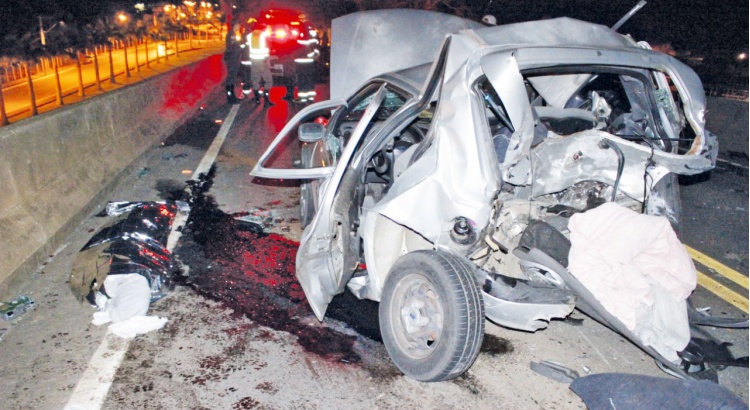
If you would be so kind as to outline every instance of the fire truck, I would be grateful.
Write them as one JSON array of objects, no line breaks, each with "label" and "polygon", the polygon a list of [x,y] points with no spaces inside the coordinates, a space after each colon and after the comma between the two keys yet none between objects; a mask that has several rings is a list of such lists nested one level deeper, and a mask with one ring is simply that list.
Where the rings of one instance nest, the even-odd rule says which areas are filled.
[{"label": "fire truck", "polygon": [[[251,38],[249,38],[249,51],[251,59],[257,59],[268,58],[271,73],[274,85],[283,85],[287,87],[287,98],[296,98],[300,101],[312,101],[315,96],[314,86],[317,81],[317,66],[320,55],[318,33],[308,21],[304,13],[288,9],[272,9],[261,12],[257,17],[248,19],[248,24],[251,28]],[[293,94],[296,86],[297,94]]]}]

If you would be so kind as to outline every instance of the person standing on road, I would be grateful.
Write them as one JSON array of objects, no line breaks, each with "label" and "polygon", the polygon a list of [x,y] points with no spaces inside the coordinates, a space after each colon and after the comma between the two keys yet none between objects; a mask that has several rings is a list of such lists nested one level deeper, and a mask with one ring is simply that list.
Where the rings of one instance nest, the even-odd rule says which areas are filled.
[{"label": "person standing on road", "polygon": [[320,55],[318,34],[316,30],[310,27],[306,36],[301,35],[297,43],[302,46],[294,56],[295,68],[298,80],[297,102],[310,102],[314,101],[316,95],[315,88],[317,81],[317,63]]},{"label": "person standing on road", "polygon": [[241,63],[241,51],[240,42],[241,40],[240,25],[234,23],[233,30],[227,33],[224,57],[227,73],[225,84],[228,103],[235,104],[239,102],[235,94],[235,82],[238,76]]},{"label": "person standing on road", "polygon": [[260,97],[264,98],[266,107],[274,105],[269,98],[269,90],[274,85],[269,63],[270,51],[268,45],[267,38],[269,34],[267,30],[258,28],[254,23],[250,28],[250,32],[247,37],[247,52],[245,57],[243,57],[243,65],[249,66],[250,76],[249,84],[245,83],[242,90],[248,94],[254,89],[254,97],[256,103],[260,103]]}]

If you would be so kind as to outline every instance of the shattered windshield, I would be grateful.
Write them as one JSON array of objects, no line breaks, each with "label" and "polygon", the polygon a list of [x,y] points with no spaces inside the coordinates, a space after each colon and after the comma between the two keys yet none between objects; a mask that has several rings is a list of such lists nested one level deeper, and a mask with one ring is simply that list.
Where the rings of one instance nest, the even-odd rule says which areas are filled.
[{"label": "shattered windshield", "polygon": [[[380,120],[388,118],[391,114],[397,110],[405,103],[406,99],[392,90],[388,89],[387,88],[385,98],[374,117]],[[358,120],[371,102],[374,97],[375,93],[370,93],[360,101],[355,106],[347,117],[348,120]]]}]

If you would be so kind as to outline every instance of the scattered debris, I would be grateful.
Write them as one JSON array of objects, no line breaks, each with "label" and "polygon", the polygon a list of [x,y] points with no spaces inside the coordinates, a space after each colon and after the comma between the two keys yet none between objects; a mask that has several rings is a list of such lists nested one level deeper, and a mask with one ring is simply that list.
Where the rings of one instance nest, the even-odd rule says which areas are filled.
[{"label": "scattered debris", "polygon": [[23,295],[8,302],[0,302],[0,316],[6,321],[10,321],[16,319],[28,311],[33,309],[35,305],[34,301],[31,297]]},{"label": "scattered debris", "polygon": [[261,226],[265,229],[269,228],[273,224],[274,220],[272,211],[261,208],[256,208],[252,210],[245,212],[238,212],[232,215],[236,220],[256,224]]},{"label": "scattered debris", "polygon": [[700,352],[700,357],[705,363],[717,366],[748,367],[748,356],[736,357],[729,351],[729,347],[733,344],[728,342],[721,342],[713,339],[705,338],[693,337],[685,351],[696,351]]},{"label": "scattered debris", "polygon": [[161,159],[166,160],[179,159],[188,157],[187,156],[187,154],[183,153],[179,154],[166,154],[161,157]]},{"label": "scattered debris", "polygon": [[688,301],[688,318],[691,325],[720,327],[723,328],[736,328],[734,329],[748,328],[748,319],[744,318],[730,318],[714,317],[709,314],[710,307],[696,308]]},{"label": "scattered debris", "polygon": [[570,383],[574,380],[580,377],[577,371],[568,368],[559,363],[550,361],[542,361],[540,362],[531,362],[530,365],[531,370],[550,379],[563,383]]},{"label": "scattered debris", "polygon": [[137,178],[140,178],[147,175],[150,171],[150,168],[146,167],[143,167],[137,174]]}]

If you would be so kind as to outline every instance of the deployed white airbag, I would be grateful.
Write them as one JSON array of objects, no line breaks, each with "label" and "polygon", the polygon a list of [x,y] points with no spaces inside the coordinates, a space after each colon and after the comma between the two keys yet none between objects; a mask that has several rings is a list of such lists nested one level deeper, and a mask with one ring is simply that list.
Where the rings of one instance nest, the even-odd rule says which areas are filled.
[{"label": "deployed white airbag", "polygon": [[683,350],[691,340],[686,307],[686,300],[696,286],[697,281],[695,269],[691,258],[677,237],[666,218],[640,214],[613,203],[607,203],[592,210],[571,217],[569,226],[572,245],[569,256],[569,271],[591,292],[607,311],[618,319],[646,345],[651,347],[670,361],[678,361],[677,352]]}]

